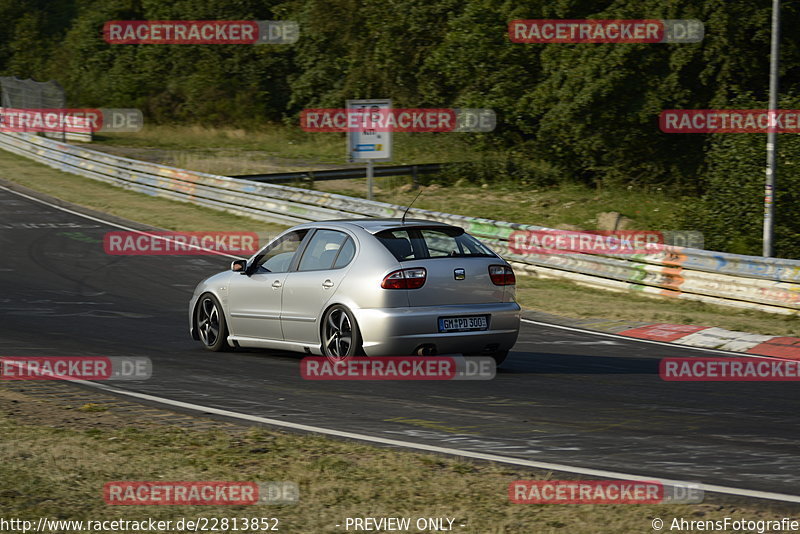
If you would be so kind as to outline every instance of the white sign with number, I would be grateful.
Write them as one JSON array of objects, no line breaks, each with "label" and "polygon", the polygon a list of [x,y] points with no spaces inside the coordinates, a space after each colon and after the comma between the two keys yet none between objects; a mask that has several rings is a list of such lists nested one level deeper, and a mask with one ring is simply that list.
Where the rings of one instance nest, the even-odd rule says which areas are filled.
[{"label": "white sign with number", "polygon": [[392,140],[391,131],[381,131],[378,125],[386,122],[385,118],[391,111],[391,100],[383,99],[379,100],[346,100],[347,114],[357,113],[357,119],[348,118],[348,125],[358,125],[347,133],[347,147],[349,161],[370,161],[381,160],[386,161],[391,159],[391,148]]}]

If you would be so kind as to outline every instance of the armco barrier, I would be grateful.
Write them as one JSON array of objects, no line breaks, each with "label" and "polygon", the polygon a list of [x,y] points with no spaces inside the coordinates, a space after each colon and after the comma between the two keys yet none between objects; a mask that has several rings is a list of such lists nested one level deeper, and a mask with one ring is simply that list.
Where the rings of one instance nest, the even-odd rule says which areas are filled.
[{"label": "armco barrier", "polygon": [[[687,299],[784,314],[797,314],[800,309],[800,261],[737,255],[695,249],[670,247],[650,253],[627,256],[607,256],[591,254],[514,254],[508,246],[516,231],[548,230],[542,227],[448,214],[412,208],[409,217],[445,222],[463,227],[492,246],[521,272],[541,276],[566,278],[594,287]],[[57,169],[95,179],[140,192],[205,206],[262,220],[291,225],[303,222],[356,217],[401,217],[405,207],[322,192],[197,172],[114,156],[29,134],[0,133],[0,148],[38,161]]]},{"label": "armco barrier", "polygon": [[[363,167],[341,169],[262,174],[236,175],[230,177],[270,183],[308,182],[360,178],[366,178],[367,170]],[[439,163],[421,164],[390,166],[381,165],[373,169],[374,177],[389,176],[413,175],[415,183],[418,174],[432,174],[440,172],[443,165]]]}]

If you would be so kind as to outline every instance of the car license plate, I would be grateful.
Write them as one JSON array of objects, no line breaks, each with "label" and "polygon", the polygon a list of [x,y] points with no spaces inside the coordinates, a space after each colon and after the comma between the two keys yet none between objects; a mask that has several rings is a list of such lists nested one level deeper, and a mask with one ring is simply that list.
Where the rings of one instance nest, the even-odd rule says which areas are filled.
[{"label": "car license plate", "polygon": [[486,330],[488,327],[488,316],[468,316],[464,317],[439,317],[439,332],[471,331],[480,330]]}]

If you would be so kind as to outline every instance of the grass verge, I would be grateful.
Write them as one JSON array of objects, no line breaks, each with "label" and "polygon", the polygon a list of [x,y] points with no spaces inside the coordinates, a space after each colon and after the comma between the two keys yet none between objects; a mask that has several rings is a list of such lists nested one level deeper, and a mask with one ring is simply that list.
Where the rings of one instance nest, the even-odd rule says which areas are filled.
[{"label": "grass verge", "polygon": [[[240,129],[208,128],[200,126],[147,125],[140,132],[99,135],[91,145],[150,149],[155,148],[200,154],[222,150],[259,153],[263,158],[277,158],[298,163],[331,164],[346,164],[346,139],[344,133],[316,133],[304,132],[298,128],[279,125],[267,125],[253,132]],[[465,137],[458,134],[393,133],[393,164],[428,163],[447,161],[469,161],[475,158],[475,152],[470,147]]]},{"label": "grass verge", "polygon": [[[232,175],[295,171],[358,165],[345,161],[345,134],[329,133],[307,133],[294,128],[272,125],[258,131],[204,128],[196,126],[148,126],[138,133],[106,134],[87,146],[123,156],[215,174]],[[670,222],[678,203],[669,191],[622,187],[593,188],[579,184],[566,183],[553,187],[526,186],[503,180],[483,184],[455,181],[451,186],[447,174],[436,177],[438,181],[425,189],[414,206],[437,211],[553,227],[568,225],[568,229],[599,229],[598,213],[617,212],[626,218],[627,229],[656,230],[673,229]],[[469,138],[456,134],[401,134],[394,134],[393,164],[473,161],[481,155],[470,145]],[[407,204],[413,200],[418,191],[410,191],[411,177],[376,177],[376,199],[397,204]],[[316,181],[316,189],[366,198],[366,180]]]},{"label": "grass verge", "polygon": [[[452,186],[444,186],[436,183],[423,187],[422,192],[410,189],[410,177],[381,177],[376,179],[375,200],[401,205],[408,205],[419,195],[413,207],[448,213],[570,230],[589,230],[600,229],[599,214],[617,211],[625,220],[625,229],[662,231],[668,229],[665,220],[674,207],[674,201],[661,192],[648,192],[630,189],[611,189],[597,190],[578,184],[566,184],[552,188],[526,188],[506,183],[484,184],[458,183]],[[366,184],[361,180],[334,180],[314,183],[315,189],[352,196],[366,198]]]},{"label": "grass verge", "polygon": [[[701,505],[523,505],[510,503],[506,495],[509,482],[522,479],[564,479],[563,475],[388,449],[308,435],[297,435],[260,428],[244,428],[151,408],[132,412],[126,402],[109,401],[105,395],[86,392],[64,401],[66,384],[37,384],[35,396],[27,385],[0,383],[0,441],[3,517],[37,521],[39,517],[89,521],[124,519],[133,521],[213,518],[278,517],[279,531],[293,534],[341,532],[346,517],[444,517],[454,519],[454,531],[469,534],[527,534],[531,532],[565,532],[587,534],[650,531],[652,518],[658,517],[668,523],[675,517],[711,520],[735,515],[754,520],[781,517],[780,506],[767,503],[713,504],[714,498]],[[292,505],[252,506],[109,506],[104,503],[101,490],[107,481],[294,481],[300,486],[300,502]],[[86,396],[106,410],[85,410]]]}]

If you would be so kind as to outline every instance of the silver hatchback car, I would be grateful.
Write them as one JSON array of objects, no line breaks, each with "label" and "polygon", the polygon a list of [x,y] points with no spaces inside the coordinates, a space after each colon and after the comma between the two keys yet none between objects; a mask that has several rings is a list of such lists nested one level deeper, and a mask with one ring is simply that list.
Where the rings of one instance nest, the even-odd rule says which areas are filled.
[{"label": "silver hatchback car", "polygon": [[520,308],[515,299],[515,276],[510,266],[482,243],[456,226],[422,220],[378,219],[354,219],[302,224],[285,231],[249,259],[233,261],[231,270],[211,276],[197,285],[190,303],[190,333],[208,349],[218,351],[236,347],[255,347],[294,351],[340,359],[356,355],[381,356],[453,354],[492,355],[501,364],[516,341],[520,323]]}]

